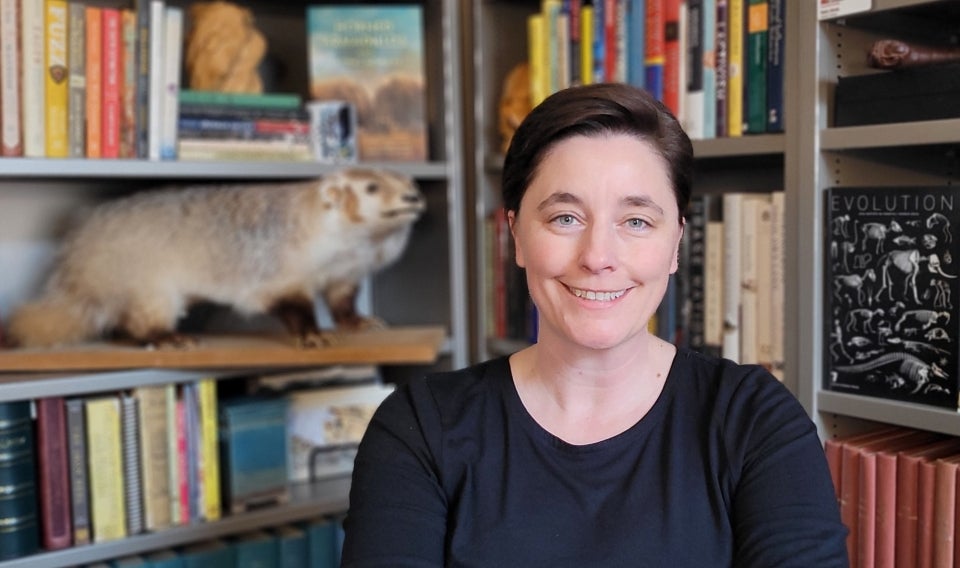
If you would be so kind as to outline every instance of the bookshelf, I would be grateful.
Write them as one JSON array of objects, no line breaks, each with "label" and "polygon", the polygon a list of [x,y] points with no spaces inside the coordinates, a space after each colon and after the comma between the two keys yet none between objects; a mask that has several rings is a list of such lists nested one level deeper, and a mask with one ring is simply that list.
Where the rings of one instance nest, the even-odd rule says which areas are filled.
[{"label": "bookshelf", "polygon": [[817,424],[824,439],[878,424],[895,424],[958,436],[960,425],[955,410],[837,392],[826,389],[823,366],[825,338],[823,309],[825,295],[822,253],[826,239],[823,226],[824,189],[831,186],[867,185],[872,186],[922,185],[947,187],[957,183],[956,147],[960,139],[958,119],[840,127],[833,126],[834,94],[839,78],[877,72],[867,67],[865,52],[875,40],[890,38],[941,43],[955,38],[960,7],[954,2],[923,0],[874,0],[868,10],[820,22],[815,3],[799,3],[791,8],[805,41],[795,45],[791,66],[797,70],[797,113],[810,118],[797,124],[793,162],[796,173],[795,208],[797,216],[796,237],[791,254],[796,283],[794,367],[801,378],[797,395]]},{"label": "bookshelf", "polygon": [[[121,390],[149,384],[183,383],[204,377],[341,364],[383,364],[385,380],[402,379],[404,374],[464,366],[469,360],[465,200],[460,45],[457,34],[461,20],[461,3],[456,0],[412,0],[423,6],[428,159],[421,162],[370,162],[363,165],[393,169],[416,179],[427,200],[427,212],[418,222],[402,259],[370,280],[364,304],[369,312],[387,322],[388,329],[355,334],[328,348],[302,351],[283,337],[269,334],[246,335],[249,329],[208,336],[199,349],[180,351],[148,351],[104,342],[50,351],[0,350],[0,402],[58,395],[70,396]],[[0,158],[0,270],[5,275],[0,284],[0,322],[41,284],[69,214],[140,189],[197,182],[294,180],[321,176],[336,170],[337,166],[304,162],[221,162]],[[225,517],[215,522],[189,525],[101,544],[87,545],[0,562],[0,567],[68,566],[103,561],[346,511],[349,477],[293,486],[290,503]],[[329,3],[325,0],[295,0],[291,2],[248,0],[238,3],[251,9],[269,44],[263,75],[268,91],[300,93],[307,101],[306,6]],[[90,0],[99,5],[132,7],[132,0]],[[190,0],[167,0],[168,5],[188,8]]]}]

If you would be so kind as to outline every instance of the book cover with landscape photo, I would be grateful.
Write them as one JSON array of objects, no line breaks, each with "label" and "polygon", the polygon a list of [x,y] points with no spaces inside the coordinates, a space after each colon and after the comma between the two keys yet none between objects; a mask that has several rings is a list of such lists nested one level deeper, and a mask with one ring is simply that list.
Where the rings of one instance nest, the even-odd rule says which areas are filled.
[{"label": "book cover with landscape photo", "polygon": [[952,408],[957,408],[958,362],[958,302],[960,247],[954,224],[960,205],[960,187],[849,187],[828,189],[826,197],[824,322],[825,387],[832,390]]},{"label": "book cover with landscape photo", "polygon": [[427,159],[427,146],[422,17],[422,6],[392,4],[388,5],[315,5],[307,8],[309,78],[311,99],[347,101],[355,105],[358,125],[359,159],[364,160],[418,161]]}]

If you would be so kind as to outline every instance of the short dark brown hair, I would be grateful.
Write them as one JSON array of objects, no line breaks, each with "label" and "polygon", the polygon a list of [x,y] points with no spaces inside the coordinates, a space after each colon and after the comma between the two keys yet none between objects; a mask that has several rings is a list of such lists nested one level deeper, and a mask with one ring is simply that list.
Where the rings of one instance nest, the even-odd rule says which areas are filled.
[{"label": "short dark brown hair", "polygon": [[598,136],[606,134],[625,134],[634,136],[651,144],[665,160],[681,219],[689,202],[693,169],[693,150],[690,140],[668,108],[643,89],[620,83],[602,83],[563,89],[549,96],[530,112],[515,132],[505,158],[502,179],[502,204],[507,211],[517,211],[523,196],[547,153],[559,142],[574,136]]}]

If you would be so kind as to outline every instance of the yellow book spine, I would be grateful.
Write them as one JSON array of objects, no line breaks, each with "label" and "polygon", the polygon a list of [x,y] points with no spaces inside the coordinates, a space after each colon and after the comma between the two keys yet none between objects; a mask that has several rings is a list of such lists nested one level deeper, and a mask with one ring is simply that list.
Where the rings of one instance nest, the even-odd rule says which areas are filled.
[{"label": "yellow book spine", "polygon": [[744,29],[745,23],[744,0],[729,0],[728,9],[728,24],[727,28],[728,50],[727,104],[728,112],[728,137],[742,137],[743,129],[744,54]]},{"label": "yellow book spine", "polygon": [[121,437],[121,423],[119,398],[114,397],[105,397],[86,401],[87,438],[91,508],[91,521],[94,542],[102,542],[119,539],[126,537],[126,515]]},{"label": "yellow book spine", "polygon": [[593,83],[593,69],[594,61],[593,57],[594,27],[594,9],[592,5],[584,5],[581,9],[580,21],[581,25],[581,41],[580,45],[581,55],[581,81],[584,85]]},{"label": "yellow book spine", "polygon": [[530,89],[531,104],[537,106],[547,96],[547,70],[545,58],[544,43],[545,30],[544,25],[544,17],[540,12],[528,16],[528,38]]},{"label": "yellow book spine", "polygon": [[169,450],[168,443],[167,407],[168,403],[165,385],[140,386],[134,390],[134,396],[139,400],[140,420],[140,454],[143,490],[145,528],[150,531],[170,526]]},{"label": "yellow book spine", "polygon": [[221,516],[220,483],[220,474],[218,444],[218,429],[216,383],[211,377],[198,381],[198,385],[200,408],[201,451],[204,518],[208,521],[218,520]]},{"label": "yellow book spine", "polygon": [[69,76],[67,56],[67,33],[68,17],[66,0],[45,0],[45,104],[46,114],[45,118],[46,140],[45,153],[48,158],[62,158],[69,156],[68,129],[68,106]]},{"label": "yellow book spine", "polygon": [[176,384],[170,384],[165,387],[167,426],[168,461],[168,485],[170,493],[170,520],[172,525],[178,525],[186,523],[181,515],[180,500],[180,467],[179,438],[177,413],[178,395],[178,388]]}]

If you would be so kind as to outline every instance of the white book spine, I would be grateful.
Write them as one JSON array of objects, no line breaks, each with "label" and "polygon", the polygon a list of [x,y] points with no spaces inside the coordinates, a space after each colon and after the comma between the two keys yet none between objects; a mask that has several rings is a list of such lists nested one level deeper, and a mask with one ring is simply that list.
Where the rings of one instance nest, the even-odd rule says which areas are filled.
[{"label": "white book spine", "polygon": [[724,255],[723,259],[724,269],[723,294],[724,320],[724,328],[722,352],[723,357],[738,362],[740,361],[740,333],[739,329],[740,311],[740,295],[741,287],[740,283],[741,265],[740,251],[741,231],[741,212],[742,194],[728,193],[723,195]]},{"label": "white book spine", "polygon": [[41,158],[46,156],[45,141],[45,96],[44,3],[38,0],[21,2],[22,62],[22,84],[24,152],[25,157]]},{"label": "white book spine", "polygon": [[167,160],[176,160],[177,154],[180,80],[183,33],[183,9],[170,6],[165,9],[164,41],[166,48],[164,55],[164,77],[163,102],[161,114],[160,159]]},{"label": "white book spine", "polygon": [[153,160],[161,160],[161,137],[163,118],[163,92],[165,84],[164,44],[165,36],[164,30],[166,5],[164,0],[152,0],[150,4],[149,67],[148,137],[148,159]]}]

